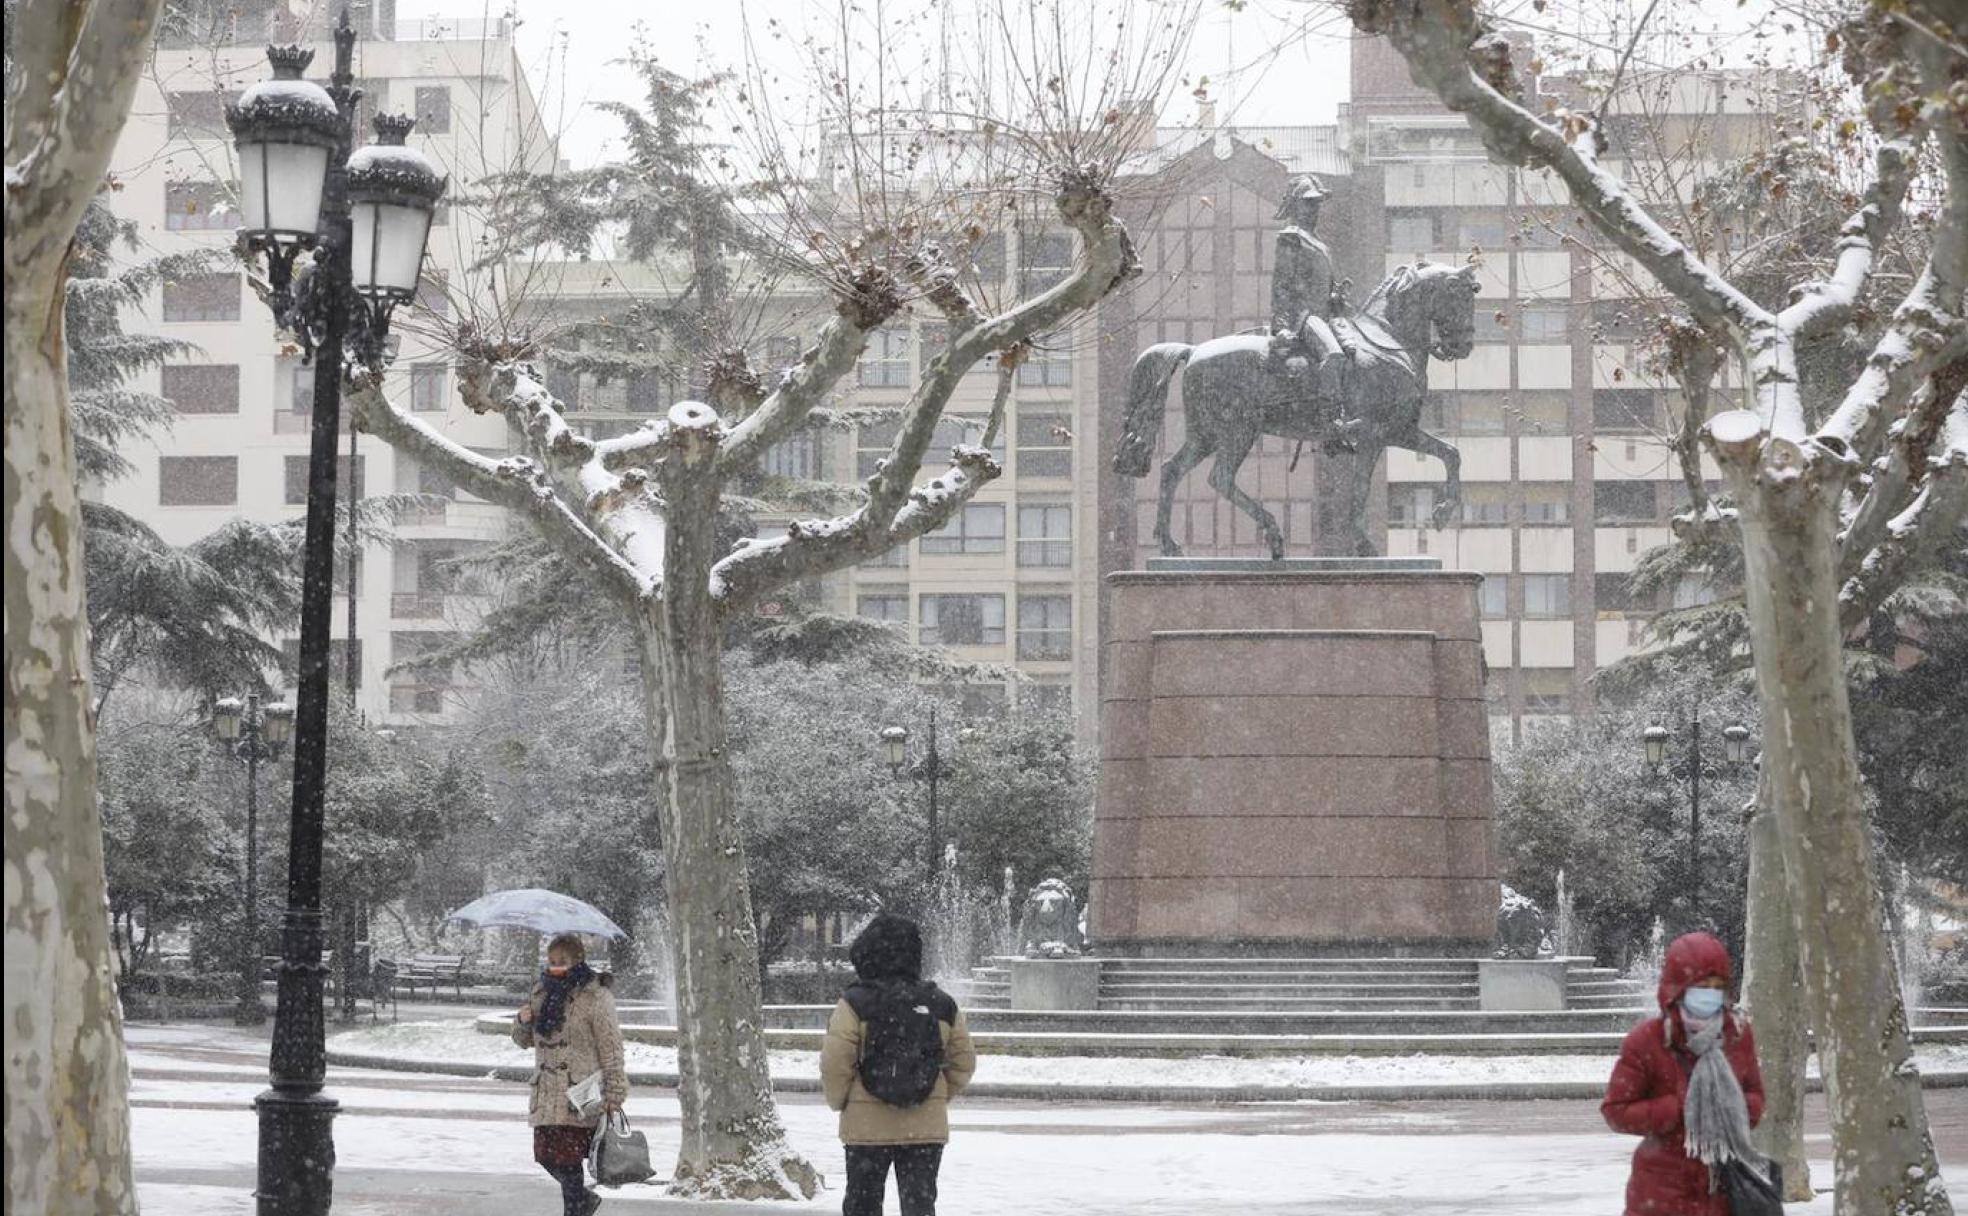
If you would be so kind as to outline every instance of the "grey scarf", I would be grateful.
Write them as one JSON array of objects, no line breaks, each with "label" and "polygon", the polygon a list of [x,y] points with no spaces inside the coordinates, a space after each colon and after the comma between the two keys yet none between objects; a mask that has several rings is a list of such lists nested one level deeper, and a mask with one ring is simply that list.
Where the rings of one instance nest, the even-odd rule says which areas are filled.
[{"label": "grey scarf", "polygon": [[1766,1159],[1753,1147],[1746,1101],[1723,1047],[1726,1013],[1701,1022],[1683,1012],[1682,1020],[1686,1036],[1686,1048],[1697,1058],[1688,1085],[1683,1114],[1686,1153],[1711,1167],[1712,1186],[1720,1165],[1738,1159],[1761,1173],[1766,1173]]}]

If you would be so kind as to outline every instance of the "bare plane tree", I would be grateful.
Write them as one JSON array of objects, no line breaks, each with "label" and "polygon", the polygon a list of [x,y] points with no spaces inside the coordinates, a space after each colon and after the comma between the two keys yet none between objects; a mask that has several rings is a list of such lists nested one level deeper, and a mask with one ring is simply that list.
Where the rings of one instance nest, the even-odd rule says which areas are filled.
[{"label": "bare plane tree", "polygon": [[7,11],[5,152],[5,445],[6,797],[5,1163],[7,1211],[54,1213],[135,1212],[130,1158],[127,1077],[106,904],[83,579],[82,521],[71,432],[63,319],[68,250],[88,204],[100,188],[139,82],[160,0],[27,0]]},{"label": "bare plane tree", "polygon": [[[1360,32],[1386,36],[1407,60],[1416,80],[1469,120],[1492,153],[1510,164],[1552,170],[1590,222],[1660,285],[1708,339],[1693,356],[1714,367],[1731,358],[1741,370],[1741,407],[1709,417],[1702,435],[1736,495],[1734,511],[1711,507],[1681,522],[1683,527],[1741,526],[1753,658],[1764,718],[1764,763],[1774,838],[1796,916],[1803,989],[1817,1032],[1832,1117],[1838,1211],[1946,1216],[1952,1212],[1928,1131],[1893,954],[1884,929],[1840,650],[1913,559],[1938,546],[1959,544],[1968,487],[1968,307],[1968,123],[1962,96],[1968,10],[1929,0],[1862,7],[1844,32],[1848,67],[1867,96],[1877,147],[1860,202],[1840,231],[1828,276],[1798,284],[1785,308],[1765,309],[1697,256],[1597,159],[1603,144],[1594,115],[1558,108],[1541,117],[1520,96],[1510,45],[1469,0],[1347,0],[1346,10]],[[1814,428],[1802,404],[1800,351],[1849,320],[1867,291],[1881,245],[1898,223],[1921,154],[1938,156],[1936,235],[1929,258],[1857,377],[1837,387],[1838,405]]]},{"label": "bare plane tree", "polygon": [[[763,1029],[757,935],[728,750],[721,653],[726,623],[792,583],[861,563],[943,525],[1001,470],[986,446],[956,445],[943,471],[918,481],[945,407],[966,371],[990,358],[999,361],[1000,404],[1017,356],[1035,340],[1081,318],[1137,271],[1132,243],[1115,215],[1118,124],[1080,113],[1089,93],[1042,83],[1068,64],[1027,61],[1031,87],[1007,113],[985,121],[881,96],[865,105],[852,76],[897,79],[896,48],[875,37],[865,52],[819,93],[841,100],[825,137],[848,171],[800,173],[786,145],[760,160],[774,202],[756,217],[761,235],[832,299],[832,315],[811,347],[767,384],[735,343],[713,353],[704,374],[709,402],[680,401],[665,419],[628,434],[596,441],[576,431],[534,367],[525,337],[464,332],[457,341],[461,396],[475,412],[505,416],[527,452],[499,460],[474,453],[386,397],[373,373],[356,372],[351,400],[363,426],[467,491],[512,510],[590,571],[635,635],[659,784],[660,828],[678,1010],[682,1139],[672,1190],[701,1197],[810,1197],[817,1176],[786,1144],[771,1094]],[[844,515],[792,522],[784,536],[720,546],[719,508],[769,449],[830,415],[830,396],[854,370],[873,333],[911,308],[930,308],[948,324],[948,345],[927,361],[905,404],[888,454]],[[1000,207],[1019,192],[1042,194],[1079,245],[1073,270],[1052,287],[1000,305],[966,288],[964,269],[944,242],[964,235],[936,216],[978,207],[981,181]],[[1176,23],[1155,27],[1116,72],[1113,59],[1073,65],[1074,79],[1113,89],[1141,86],[1151,101],[1173,75]],[[1014,149],[1023,171],[978,175],[969,159],[980,148]],[[773,119],[740,77],[736,105],[760,125]],[[1115,27],[1061,6],[1074,28],[1111,35]],[[1073,38],[1046,42],[1062,57]]]}]

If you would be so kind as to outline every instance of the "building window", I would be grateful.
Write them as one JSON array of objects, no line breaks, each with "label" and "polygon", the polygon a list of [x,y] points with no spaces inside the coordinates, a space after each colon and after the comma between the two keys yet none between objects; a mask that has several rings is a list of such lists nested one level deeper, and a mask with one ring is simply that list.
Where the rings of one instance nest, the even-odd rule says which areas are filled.
[{"label": "building window", "polygon": [[862,424],[857,431],[856,450],[856,474],[859,479],[864,480],[875,475],[879,467],[887,458],[892,444],[899,430],[899,421]]},{"label": "building window", "polygon": [[795,480],[812,481],[820,479],[820,445],[818,432],[804,429],[770,446],[761,457],[761,467],[767,475]]},{"label": "building window", "polygon": [[889,591],[863,593],[857,597],[857,615],[865,619],[906,624],[908,620],[908,597],[906,591],[891,590]]},{"label": "building window", "polygon": [[[309,479],[309,457],[305,455],[284,456],[284,501],[289,505],[305,505],[308,499]],[[345,454],[337,457],[336,474],[337,482],[336,491],[338,504],[363,497],[363,465],[366,457],[359,455],[355,456],[353,487],[348,476],[349,457]]]},{"label": "building window", "polygon": [[1615,389],[1611,390],[1595,390],[1593,394],[1594,429],[1600,431],[1638,431],[1655,429],[1658,417],[1654,394],[1651,390]]},{"label": "building window", "polygon": [[880,329],[872,335],[857,364],[857,381],[863,387],[907,387],[912,383],[913,371],[911,362],[913,345],[910,334],[905,328]]},{"label": "building window", "polygon": [[163,456],[159,462],[159,504],[166,506],[230,506],[237,502],[238,473],[236,456]]},{"label": "building window", "polygon": [[1570,338],[1570,308],[1562,304],[1523,305],[1519,313],[1520,339],[1526,343],[1568,343]]},{"label": "building window", "polygon": [[1067,595],[1021,595],[1018,600],[1017,658],[1021,660],[1044,661],[1059,661],[1071,658],[1071,597]]},{"label": "building window", "polygon": [[1460,223],[1460,234],[1459,251],[1466,253],[1479,249],[1488,253],[1496,253],[1504,250],[1509,241],[1509,227],[1504,219],[1474,219],[1464,217]]},{"label": "building window", "polygon": [[237,273],[194,274],[162,285],[162,319],[166,322],[200,322],[233,321],[240,319],[241,278]]},{"label": "building window", "polygon": [[[931,439],[926,458],[946,459],[951,449],[959,445],[981,446],[988,423],[983,416],[951,414],[939,419]],[[988,450],[994,459],[1002,465],[1006,457],[1005,433],[1001,427]]]},{"label": "building window", "polygon": [[1072,563],[1072,519],[1070,505],[1021,505],[1018,509],[1018,537],[1017,564],[1022,567],[1070,567]]},{"label": "building window", "polygon": [[1522,576],[1524,591],[1524,615],[1528,618],[1557,618],[1569,616],[1571,612],[1570,595],[1570,576],[1563,574],[1533,574]]},{"label": "building window", "polygon": [[905,542],[872,556],[857,564],[862,568],[894,569],[907,567],[909,563],[909,547]]},{"label": "building window", "polygon": [[967,250],[967,263],[963,269],[966,277],[984,290],[989,298],[994,298],[1001,290],[1004,283],[1007,264],[1005,234],[1001,232],[987,233]]},{"label": "building window", "polygon": [[799,362],[802,350],[801,339],[795,335],[775,335],[766,338],[764,361],[768,369],[776,370],[790,368]]},{"label": "building window", "polygon": [[1424,214],[1393,215],[1389,221],[1389,250],[1396,255],[1423,254],[1434,251],[1436,244],[1436,227],[1434,215]]},{"label": "building window", "polygon": [[418,133],[428,135],[449,134],[451,127],[451,102],[448,86],[421,86],[415,89],[414,107]]},{"label": "building window", "polygon": [[1656,521],[1656,501],[1655,486],[1649,482],[1598,481],[1593,484],[1595,522],[1602,524],[1627,524],[1650,523]]},{"label": "building window", "polygon": [[[1018,366],[1018,384],[1028,387],[1069,387],[1072,383],[1073,360],[1071,350],[1053,346],[1039,346],[1029,350]],[[1063,343],[1068,340],[1066,335],[1059,335],[1054,340]]]},{"label": "building window", "polygon": [[1528,692],[1525,697],[1525,715],[1561,715],[1569,713],[1571,708],[1571,698],[1568,692]]},{"label": "building window", "polygon": [[[446,696],[454,686],[453,672],[448,664],[422,666],[395,674],[390,690],[389,708],[393,713],[438,714],[444,712]],[[414,661],[449,647],[457,638],[448,632],[392,632],[391,637],[392,663],[398,665]]]},{"label": "building window", "polygon": [[223,115],[228,100],[236,101],[240,94],[236,91],[228,93],[213,89],[166,93],[167,137],[173,139],[231,139],[231,133]]},{"label": "building window", "polygon": [[1522,486],[1526,499],[1524,506],[1524,519],[1527,524],[1548,525],[1566,525],[1570,519],[1570,486],[1561,484],[1529,483]]},{"label": "building window", "polygon": [[1063,281],[1073,270],[1073,240],[1070,234],[1062,232],[1021,233],[1019,293],[1027,298],[1043,292]]},{"label": "building window", "polygon": [[1479,596],[1479,605],[1480,615],[1486,619],[1500,619],[1507,616],[1507,604],[1508,576],[1503,574],[1491,574],[1485,576],[1480,585]]},{"label": "building window", "polygon": [[416,412],[443,412],[446,406],[445,395],[446,368],[442,363],[430,362],[413,364],[410,369],[412,410]]},{"label": "building window", "polygon": [[1461,519],[1465,524],[1495,526],[1506,525],[1509,521],[1509,505],[1506,499],[1500,497],[1492,499],[1464,499],[1461,505]]},{"label": "building window", "polygon": [[1072,473],[1072,449],[1073,435],[1067,414],[1028,412],[1021,410],[1016,420],[1017,454],[1017,472],[1019,477],[1046,478],[1070,478]]},{"label": "building window", "polygon": [[923,535],[920,542],[923,554],[988,554],[1004,552],[1006,512],[1004,505],[971,503],[964,506],[960,512],[941,528]]},{"label": "building window", "polygon": [[1021,712],[1029,711],[1044,714],[1070,715],[1072,711],[1072,684],[1064,680],[1035,680],[1019,685],[1018,704]]},{"label": "building window", "polygon": [[1005,597],[1001,594],[924,594],[919,597],[919,643],[926,645],[961,646],[1002,645],[1005,640]]},{"label": "building window", "polygon": [[1431,526],[1437,492],[1434,486],[1395,483],[1389,485],[1388,526],[1412,528]]},{"label": "building window", "polygon": [[[352,652],[349,640],[342,638],[330,639],[328,655],[330,682],[336,688],[346,687],[349,656],[353,654],[356,682],[356,686],[360,688],[362,677],[362,639],[354,639]],[[299,638],[285,638],[281,644],[287,670],[298,677],[299,657]]]},{"label": "building window", "polygon": [[426,270],[420,279],[415,301],[417,306],[438,317],[447,317],[451,314],[448,288],[448,272],[441,270]]},{"label": "building window", "polygon": [[231,199],[231,192],[219,183],[207,181],[166,181],[165,186],[165,225],[167,230],[184,231],[232,230],[240,221]]},{"label": "building window", "polygon": [[664,413],[678,398],[677,378],[672,372],[662,369],[650,369],[626,378],[624,397],[627,411],[637,413]]},{"label": "building window", "polygon": [[166,364],[161,369],[161,394],[182,414],[238,414],[240,406],[240,368],[236,365],[214,364]]}]

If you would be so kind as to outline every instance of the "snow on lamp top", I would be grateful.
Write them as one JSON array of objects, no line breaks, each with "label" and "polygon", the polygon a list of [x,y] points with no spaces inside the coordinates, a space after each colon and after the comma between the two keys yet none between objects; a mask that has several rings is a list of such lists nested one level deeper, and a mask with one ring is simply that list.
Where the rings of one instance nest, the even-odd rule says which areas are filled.
[{"label": "snow on lamp top", "polygon": [[267,56],[275,78],[250,85],[236,101],[226,105],[227,122],[240,144],[264,142],[305,144],[333,149],[346,128],[335,102],[321,85],[302,79],[300,74],[313,61],[313,50],[293,45],[267,47]]},{"label": "snow on lamp top", "polygon": [[347,163],[349,197],[352,204],[371,202],[398,205],[414,205],[420,201],[431,208],[444,193],[449,180],[422,151],[406,146],[405,139],[417,123],[413,117],[378,113],[373,121],[378,141],[353,152]]}]

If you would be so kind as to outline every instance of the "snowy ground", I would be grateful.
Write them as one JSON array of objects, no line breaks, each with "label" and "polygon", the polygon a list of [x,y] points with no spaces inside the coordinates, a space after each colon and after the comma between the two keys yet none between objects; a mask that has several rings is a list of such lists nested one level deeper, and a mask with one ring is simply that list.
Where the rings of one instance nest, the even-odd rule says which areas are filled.
[{"label": "snowy ground", "polygon": [[[1195,1087],[1296,1087],[1560,1081],[1602,1084],[1610,1074],[1613,1058],[1607,1054],[1505,1056],[1326,1056],[1254,1058],[1204,1057],[1172,1059],[1157,1058],[982,1056],[977,1079],[1025,1085]],[[467,1018],[409,1020],[332,1035],[330,1049],[364,1056],[401,1057],[475,1064],[531,1066],[532,1052],[515,1047],[508,1038],[477,1032]],[[630,1042],[625,1049],[631,1071],[676,1072],[675,1048]],[[1919,1047],[1916,1059],[1926,1073],[1968,1070],[1968,1045]],[[777,1077],[817,1077],[817,1052],[773,1051],[770,1066]]]},{"label": "snowy ground", "polygon": [[[1057,1210],[1091,1214],[1346,1213],[1350,1216],[1609,1216],[1618,1212],[1632,1140],[1605,1132],[1592,1102],[1391,1104],[1299,1103],[1223,1107],[967,1102],[956,1106],[939,1211],[954,1216]],[[519,1216],[556,1211],[555,1190],[531,1163],[523,1085],[337,1068],[329,1081],[344,1110],[336,1125],[336,1211],[364,1216],[409,1212],[446,1216]],[[251,1099],[264,1085],[265,1042],[228,1027],[132,1027],[134,1135],[143,1210],[150,1216],[228,1216],[247,1213],[256,1148]],[[842,1165],[831,1111],[798,1095],[781,1102],[791,1141],[837,1184]],[[665,1200],[655,1186],[613,1191],[604,1212],[837,1211],[837,1189],[801,1206],[688,1205]],[[1930,1093],[1929,1108],[1944,1164],[1968,1167],[1968,1090]],[[674,1153],[677,1111],[667,1093],[637,1092],[629,1109],[660,1161]],[[1821,1106],[1814,1102],[1812,1151],[1827,1156]],[[1789,1213],[1829,1216],[1829,1196]]]}]

